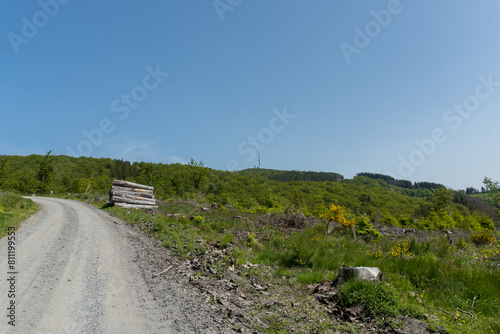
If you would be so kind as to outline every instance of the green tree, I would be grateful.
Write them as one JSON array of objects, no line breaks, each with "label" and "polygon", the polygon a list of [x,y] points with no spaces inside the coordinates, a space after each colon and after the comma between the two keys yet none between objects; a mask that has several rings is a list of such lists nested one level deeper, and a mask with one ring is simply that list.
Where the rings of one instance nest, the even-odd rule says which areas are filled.
[{"label": "green tree", "polygon": [[487,195],[492,202],[493,204],[496,208],[500,208],[500,185],[498,181],[495,181],[487,177],[485,177],[483,181],[483,183],[488,191],[488,195]]},{"label": "green tree", "polygon": [[157,172],[157,168],[156,168],[158,165],[151,163],[140,163],[138,167],[138,176],[140,179],[140,181],[147,185],[151,186],[155,186],[156,182],[157,181],[159,176]]},{"label": "green tree", "polygon": [[196,162],[192,157],[188,165],[190,168],[191,176],[193,187],[193,192],[195,193],[200,190],[203,180],[208,171],[203,162],[204,161]]},{"label": "green tree", "polygon": [[437,211],[446,210],[447,210],[450,204],[453,197],[453,192],[445,187],[441,187],[434,193],[434,197],[432,201],[433,205],[433,209]]},{"label": "green tree", "polygon": [[7,174],[7,168],[6,170],[7,163],[7,159],[3,158],[0,158],[0,189],[1,189],[5,188],[6,184]]},{"label": "green tree", "polygon": [[54,169],[53,164],[50,158],[50,154],[52,153],[51,149],[45,156],[40,164],[40,166],[37,174],[37,178],[39,182],[39,189],[41,194],[44,194],[47,190],[52,178]]}]

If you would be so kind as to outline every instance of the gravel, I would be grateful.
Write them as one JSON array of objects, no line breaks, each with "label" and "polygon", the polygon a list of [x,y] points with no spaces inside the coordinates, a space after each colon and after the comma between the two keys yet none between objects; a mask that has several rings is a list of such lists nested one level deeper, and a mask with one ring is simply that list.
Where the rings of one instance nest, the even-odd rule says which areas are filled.
[{"label": "gravel", "polygon": [[44,334],[72,333],[233,333],[231,327],[218,317],[216,309],[203,301],[200,295],[172,270],[160,276],[151,277],[170,265],[158,245],[144,234],[88,204],[61,199],[33,197],[34,201],[42,206],[41,210],[22,225],[16,233],[16,294],[15,298],[16,314],[15,327],[8,325],[7,308],[11,299],[6,298],[9,290],[7,259],[7,238],[0,239],[0,302],[1,313],[0,333]]}]

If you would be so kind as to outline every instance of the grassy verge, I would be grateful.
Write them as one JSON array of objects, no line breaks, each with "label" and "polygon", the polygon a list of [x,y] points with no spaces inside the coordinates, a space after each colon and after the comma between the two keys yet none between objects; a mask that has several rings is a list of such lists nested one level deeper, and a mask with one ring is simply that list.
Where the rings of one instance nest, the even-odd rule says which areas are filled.
[{"label": "grassy verge", "polygon": [[13,194],[9,193],[0,193],[0,238],[6,235],[9,227],[14,227],[16,230],[19,226],[19,224],[37,211],[38,207],[33,201],[24,198],[18,195]]},{"label": "grassy verge", "polygon": [[[242,213],[234,209],[220,209],[200,210],[200,205],[190,202],[171,202],[162,205],[154,212],[107,207],[107,211],[131,223],[139,224],[171,250],[172,254],[184,259],[202,259],[202,267],[211,269],[198,274],[216,278],[229,278],[236,281],[242,294],[253,300],[253,306],[246,312],[251,316],[259,319],[254,328],[266,333],[295,332],[324,332],[329,330],[358,331],[360,325],[346,322],[340,323],[313,296],[314,285],[334,280],[341,265],[378,267],[383,271],[385,281],[377,285],[354,281],[340,286],[336,292],[335,303],[346,308],[360,304],[378,326],[399,326],[398,314],[425,320],[432,328],[443,327],[451,333],[500,333],[500,251],[498,231],[452,241],[441,234],[429,234],[427,239],[418,241],[411,237],[401,238],[382,237],[374,239],[354,239],[349,231],[339,226],[328,233],[325,224],[296,215],[279,216]],[[216,261],[208,261],[206,256],[215,249],[220,255]]]}]

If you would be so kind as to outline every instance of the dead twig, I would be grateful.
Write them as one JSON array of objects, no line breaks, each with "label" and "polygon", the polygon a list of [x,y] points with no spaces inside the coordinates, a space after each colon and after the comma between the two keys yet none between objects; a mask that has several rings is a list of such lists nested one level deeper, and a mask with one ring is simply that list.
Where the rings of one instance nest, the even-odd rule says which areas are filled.
[{"label": "dead twig", "polygon": [[465,320],[460,317],[460,316],[452,314],[438,307],[438,311],[439,310],[445,313],[454,318],[463,320]]},{"label": "dead twig", "polygon": [[463,313],[467,314],[473,318],[473,319],[477,319],[478,318],[471,313],[467,311],[463,310],[458,307],[456,307],[456,311],[457,310]]},{"label": "dead twig", "polygon": [[161,275],[165,273],[173,267],[173,265],[170,266],[166,269],[159,273],[155,274],[154,273],[152,277],[160,276]]}]

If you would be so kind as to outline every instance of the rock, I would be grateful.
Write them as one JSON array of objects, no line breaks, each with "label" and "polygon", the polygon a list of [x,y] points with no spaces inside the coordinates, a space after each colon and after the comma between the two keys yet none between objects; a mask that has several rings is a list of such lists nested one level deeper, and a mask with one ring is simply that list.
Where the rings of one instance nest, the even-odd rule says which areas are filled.
[{"label": "rock", "polygon": [[219,208],[218,207],[217,203],[213,203],[211,206],[211,208],[215,209]]},{"label": "rock", "polygon": [[66,193],[66,196],[71,196],[71,193]]},{"label": "rock", "polygon": [[372,281],[377,281],[382,280],[382,272],[376,267],[354,267],[344,266],[339,269],[339,274],[337,279],[339,284],[343,281],[347,281],[353,278],[356,278],[361,280]]},{"label": "rock", "polygon": [[200,208],[200,211],[203,212],[207,212],[210,210],[208,208],[204,207]]}]

